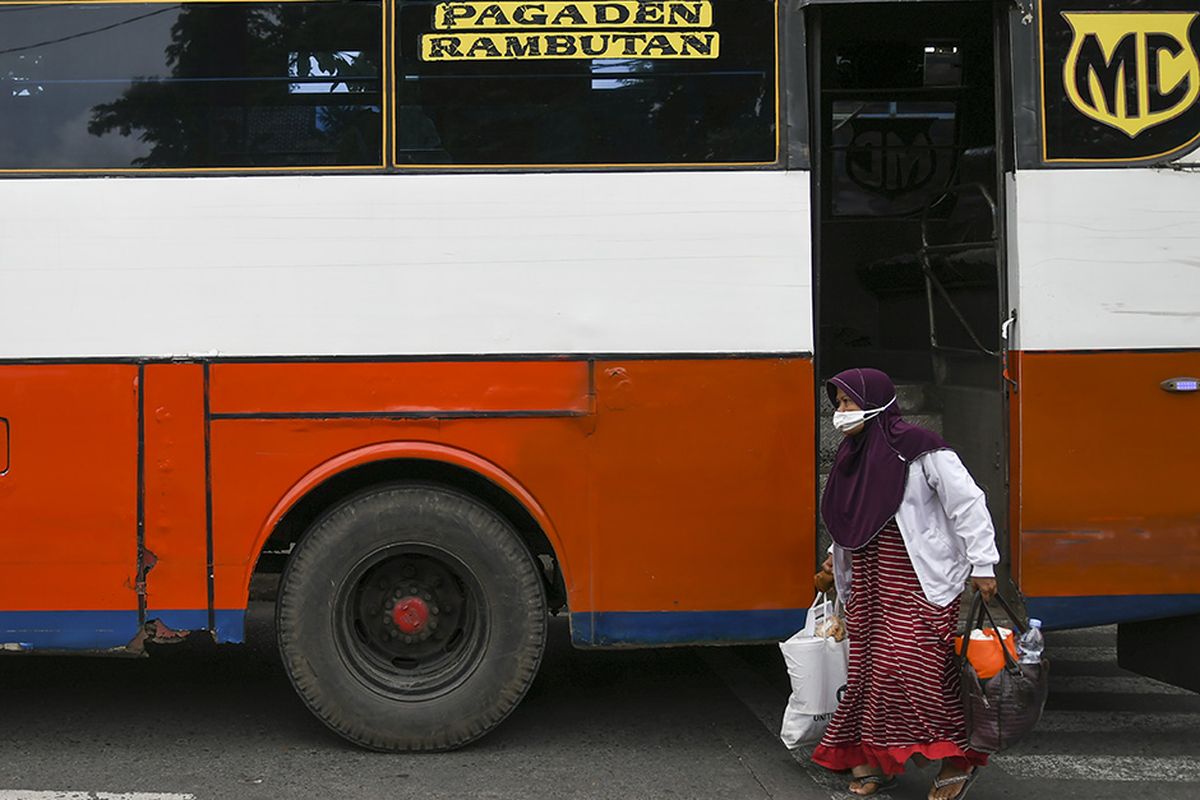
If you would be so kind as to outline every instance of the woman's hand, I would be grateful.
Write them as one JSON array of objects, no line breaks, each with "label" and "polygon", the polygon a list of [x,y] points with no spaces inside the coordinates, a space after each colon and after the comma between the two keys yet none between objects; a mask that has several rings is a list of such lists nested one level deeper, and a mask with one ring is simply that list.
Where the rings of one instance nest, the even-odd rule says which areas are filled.
[{"label": "woman's hand", "polygon": [[997,582],[995,578],[975,577],[972,580],[972,584],[975,590],[981,594],[985,603],[990,603],[997,593]]},{"label": "woman's hand", "polygon": [[819,592],[829,592],[833,587],[835,582],[832,570],[833,566],[833,560],[831,554],[822,565],[822,570],[814,576],[814,585]]}]

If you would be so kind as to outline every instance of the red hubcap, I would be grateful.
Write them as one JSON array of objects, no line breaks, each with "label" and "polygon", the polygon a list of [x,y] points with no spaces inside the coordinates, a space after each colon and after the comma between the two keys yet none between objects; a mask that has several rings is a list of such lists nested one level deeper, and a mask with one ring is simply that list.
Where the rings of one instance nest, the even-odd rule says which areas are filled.
[{"label": "red hubcap", "polygon": [[398,629],[409,636],[418,633],[427,625],[430,613],[428,605],[421,597],[409,596],[398,600],[392,610],[392,619]]}]

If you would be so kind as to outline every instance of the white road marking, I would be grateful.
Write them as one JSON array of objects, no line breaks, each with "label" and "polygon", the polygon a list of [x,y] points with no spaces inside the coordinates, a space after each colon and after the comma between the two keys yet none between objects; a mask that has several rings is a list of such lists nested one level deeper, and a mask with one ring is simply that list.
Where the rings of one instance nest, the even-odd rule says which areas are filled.
[{"label": "white road marking", "polygon": [[67,791],[12,789],[0,789],[0,800],[194,800],[195,796],[189,793],[121,792]]},{"label": "white road marking", "polygon": [[1045,637],[1048,649],[1058,644],[1067,644],[1073,641],[1078,642],[1091,639],[1101,639],[1114,641],[1117,634],[1117,625],[1110,625],[1085,628],[1047,632]]},{"label": "white road marking", "polygon": [[1035,728],[1034,733],[1093,733],[1100,732],[1109,733],[1118,732],[1193,733],[1200,730],[1200,714],[1183,712],[1179,713],[1149,713],[1098,711],[1060,711],[1050,710],[1045,712]]},{"label": "white road marking", "polygon": [[1088,662],[1115,663],[1117,658],[1116,646],[1103,647],[1091,646],[1061,646],[1047,649],[1046,653],[1051,662]]},{"label": "white road marking", "polygon": [[991,763],[999,766],[1008,774],[1018,779],[1139,782],[1189,782],[1200,781],[1200,758],[1188,756],[1162,757],[1059,755],[998,755],[992,757]]},{"label": "white road marking", "polygon": [[1197,693],[1148,678],[1135,676],[1102,677],[1094,676],[1056,676],[1051,666],[1050,694],[1077,693],[1129,694],[1179,695],[1196,697]]}]

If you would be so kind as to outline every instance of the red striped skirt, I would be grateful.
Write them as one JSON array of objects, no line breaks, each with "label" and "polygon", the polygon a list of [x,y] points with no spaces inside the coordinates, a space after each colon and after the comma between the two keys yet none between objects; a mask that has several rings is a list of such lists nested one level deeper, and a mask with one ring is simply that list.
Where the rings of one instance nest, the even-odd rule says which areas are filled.
[{"label": "red striped skirt", "polygon": [[853,588],[846,612],[850,650],[847,686],[824,737],[812,755],[813,761],[837,772],[869,764],[889,774],[903,773],[906,761],[916,753],[931,759],[949,759],[960,768],[986,765],[987,755],[969,749],[953,642],[958,623],[959,601],[942,608],[927,601],[894,519],[869,543],[852,554]]}]

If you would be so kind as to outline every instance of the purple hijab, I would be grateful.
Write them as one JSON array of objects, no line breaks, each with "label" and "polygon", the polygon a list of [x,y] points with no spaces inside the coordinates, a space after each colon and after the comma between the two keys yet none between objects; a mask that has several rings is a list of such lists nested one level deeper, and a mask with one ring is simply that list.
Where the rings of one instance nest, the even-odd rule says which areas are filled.
[{"label": "purple hijab", "polygon": [[[857,435],[845,436],[838,450],[824,491],[821,510],[826,525],[836,543],[846,549],[856,549],[868,543],[896,513],[903,499],[909,462],[928,452],[950,448],[936,433],[904,421],[897,403],[893,402],[885,411],[865,422],[865,427]],[[854,368],[840,373],[827,382],[826,389],[831,402],[836,406],[836,392],[839,387],[865,411],[881,408],[895,397],[895,388],[891,379],[882,371],[868,368]]]}]

